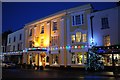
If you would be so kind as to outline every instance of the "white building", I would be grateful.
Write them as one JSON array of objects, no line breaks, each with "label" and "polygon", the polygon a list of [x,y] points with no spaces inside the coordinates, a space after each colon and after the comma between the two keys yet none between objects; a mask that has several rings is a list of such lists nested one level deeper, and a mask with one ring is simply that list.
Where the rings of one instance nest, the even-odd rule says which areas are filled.
[{"label": "white building", "polygon": [[[14,32],[8,35],[8,41],[7,41],[7,46],[8,48],[7,48],[7,53],[5,53],[5,56],[6,56],[5,60],[8,60],[8,61],[16,61],[17,63],[22,63],[22,53],[24,49],[24,42],[26,41],[24,40],[24,29],[17,30],[16,32]],[[17,58],[18,60],[16,60]],[[9,57],[8,57],[9,56]],[[7,59],[6,58],[7,58]]]},{"label": "white building", "polygon": [[[94,12],[88,15],[88,40],[89,46],[92,45],[92,41],[93,42],[95,46],[109,46],[109,47],[106,49],[110,49],[109,48],[112,50],[111,48],[110,46],[111,46],[113,46],[112,48],[116,49],[115,48],[115,45],[120,45],[120,25],[119,21],[120,17],[119,11],[120,13],[120,7],[114,7],[116,8],[112,8],[96,12]],[[103,59],[105,65],[112,65],[112,59],[116,59],[116,57],[119,61],[118,62],[120,61],[120,55],[117,53],[114,54],[114,51],[113,53],[109,52],[108,54],[101,54],[104,56]],[[107,51],[103,52],[106,53],[106,52]],[[119,48],[118,46],[117,48]]]}]

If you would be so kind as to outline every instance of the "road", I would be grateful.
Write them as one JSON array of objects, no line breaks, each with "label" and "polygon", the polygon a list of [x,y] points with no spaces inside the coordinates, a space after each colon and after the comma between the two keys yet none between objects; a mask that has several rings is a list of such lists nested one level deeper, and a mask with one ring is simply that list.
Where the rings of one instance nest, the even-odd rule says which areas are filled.
[{"label": "road", "polygon": [[94,71],[90,72],[86,71],[72,70],[55,70],[49,69],[41,70],[25,69],[3,69],[2,74],[2,80],[6,79],[7,78],[15,78],[13,79],[17,78],[21,79],[24,78],[37,79],[44,78],[48,79],[46,78],[74,78],[82,80],[120,80],[120,75],[116,75],[118,76],[116,78],[113,72],[104,71],[103,73],[102,71],[98,72],[92,72]]}]

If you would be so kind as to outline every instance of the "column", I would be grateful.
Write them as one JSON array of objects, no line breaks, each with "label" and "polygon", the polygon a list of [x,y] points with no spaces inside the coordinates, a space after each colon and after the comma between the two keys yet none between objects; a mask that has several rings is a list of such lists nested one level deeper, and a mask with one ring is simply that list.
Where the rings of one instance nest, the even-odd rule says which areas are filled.
[{"label": "column", "polygon": [[38,56],[38,67],[39,65],[39,53],[37,54]]},{"label": "column", "polygon": [[30,53],[27,53],[27,64],[30,64]]}]

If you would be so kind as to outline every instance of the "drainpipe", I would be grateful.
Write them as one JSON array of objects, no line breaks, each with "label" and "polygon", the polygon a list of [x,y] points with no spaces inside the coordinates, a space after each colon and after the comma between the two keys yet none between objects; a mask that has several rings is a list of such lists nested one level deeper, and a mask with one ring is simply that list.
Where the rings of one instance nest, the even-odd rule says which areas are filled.
[{"label": "drainpipe", "polygon": [[91,27],[91,34],[93,40],[93,22],[92,21],[94,16],[92,16],[90,17]]}]

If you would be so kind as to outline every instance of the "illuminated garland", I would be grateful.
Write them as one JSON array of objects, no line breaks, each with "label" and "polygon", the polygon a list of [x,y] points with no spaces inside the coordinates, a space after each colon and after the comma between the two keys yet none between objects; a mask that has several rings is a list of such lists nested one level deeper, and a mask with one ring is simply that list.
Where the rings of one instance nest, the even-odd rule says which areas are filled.
[{"label": "illuminated garland", "polygon": [[89,47],[85,45],[86,46],[81,45],[83,46],[78,45],[80,46],[64,46],[58,47],[54,47],[42,48],[44,47],[40,48],[29,48],[26,50],[33,50],[40,49],[45,50],[43,49],[52,50],[50,51],[54,50],[58,50],[61,49],[59,50],[64,49],[68,49],[66,50],[73,49],[83,49]]}]

